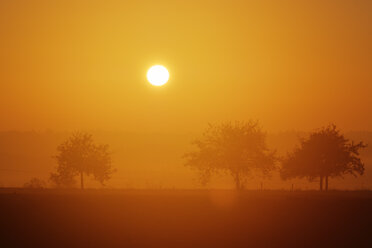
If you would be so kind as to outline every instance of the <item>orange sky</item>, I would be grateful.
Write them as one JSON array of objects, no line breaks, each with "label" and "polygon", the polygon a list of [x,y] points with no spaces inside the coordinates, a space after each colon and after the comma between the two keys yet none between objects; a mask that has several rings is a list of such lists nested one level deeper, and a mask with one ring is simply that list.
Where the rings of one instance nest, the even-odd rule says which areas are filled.
[{"label": "orange sky", "polygon": [[[251,118],[259,119],[267,131],[294,130],[308,130],[333,122],[347,130],[372,130],[372,1],[226,1],[164,1],[87,1],[42,1],[14,0],[0,1],[0,130],[65,130],[88,129],[182,133],[199,131],[205,127],[206,123],[224,120],[245,120]],[[170,70],[170,81],[163,87],[153,87],[146,82],[146,71],[152,64],[162,64]]]}]

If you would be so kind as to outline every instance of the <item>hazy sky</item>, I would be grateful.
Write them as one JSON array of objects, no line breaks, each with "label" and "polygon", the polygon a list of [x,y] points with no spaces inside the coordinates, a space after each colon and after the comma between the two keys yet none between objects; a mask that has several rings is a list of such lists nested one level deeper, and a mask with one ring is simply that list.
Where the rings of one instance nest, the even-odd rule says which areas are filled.
[{"label": "hazy sky", "polygon": [[[57,130],[93,129],[149,132],[193,132],[204,128],[208,121],[259,119],[264,127],[271,131],[294,129],[307,130],[333,122],[347,130],[372,130],[372,1],[297,1],[202,1],[113,1],[109,0],[101,1],[59,1],[14,0],[0,2],[0,130],[43,130],[47,128]],[[164,87],[153,87],[146,82],[146,70],[153,64],[162,64],[170,70],[170,81]]]}]

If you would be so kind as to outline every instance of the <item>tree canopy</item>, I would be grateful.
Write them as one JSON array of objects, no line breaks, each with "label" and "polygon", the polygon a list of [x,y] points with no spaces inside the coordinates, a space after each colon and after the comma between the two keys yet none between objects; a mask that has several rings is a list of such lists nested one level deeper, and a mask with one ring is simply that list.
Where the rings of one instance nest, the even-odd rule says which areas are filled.
[{"label": "tree canopy", "polygon": [[80,175],[81,188],[84,188],[84,174],[88,175],[93,175],[94,179],[98,181],[103,185],[105,181],[109,180],[113,172],[111,156],[109,152],[109,145],[97,144],[93,141],[92,135],[85,133],[79,133],[74,134],[61,144],[57,148],[58,153],[55,157],[58,164],[56,173],[52,173],[50,179],[58,186],[72,186],[75,182],[75,176]]},{"label": "tree canopy", "polygon": [[311,133],[308,138],[302,139],[300,140],[300,144],[293,152],[288,154],[282,161],[281,175],[282,179],[301,178],[305,177],[312,181],[319,177],[320,181],[320,190],[323,190],[323,179],[325,179],[325,188],[328,189],[328,177],[338,177],[347,174],[351,174],[355,176],[364,174],[364,165],[359,156],[359,150],[367,146],[363,142],[355,143],[345,138],[340,132],[335,125],[330,125]]},{"label": "tree canopy", "polygon": [[274,152],[269,150],[266,144],[266,135],[262,130],[258,123],[254,121],[245,122],[225,123],[217,125],[210,124],[201,138],[193,142],[198,150],[184,154],[186,165],[197,169],[200,173],[202,183],[205,184],[209,181],[211,175],[215,173],[222,172],[229,173],[233,177],[237,190],[243,187],[245,178],[254,171],[259,171],[266,175],[275,168],[276,157]]}]

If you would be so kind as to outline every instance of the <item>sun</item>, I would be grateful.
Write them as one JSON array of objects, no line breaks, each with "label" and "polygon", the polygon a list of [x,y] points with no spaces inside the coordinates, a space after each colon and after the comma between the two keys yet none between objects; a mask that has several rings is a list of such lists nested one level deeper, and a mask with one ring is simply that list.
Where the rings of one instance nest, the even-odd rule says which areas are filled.
[{"label": "sun", "polygon": [[161,86],[165,84],[169,79],[169,73],[167,69],[164,66],[160,65],[154,65],[148,70],[147,74],[147,78],[150,84],[154,85],[155,86]]}]

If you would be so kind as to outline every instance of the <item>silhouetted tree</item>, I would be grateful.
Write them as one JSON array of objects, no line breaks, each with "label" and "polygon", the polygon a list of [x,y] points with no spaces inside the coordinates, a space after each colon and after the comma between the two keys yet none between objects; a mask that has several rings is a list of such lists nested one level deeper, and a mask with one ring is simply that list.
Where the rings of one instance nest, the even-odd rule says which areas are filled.
[{"label": "silhouetted tree", "polygon": [[99,145],[95,144],[92,138],[92,135],[85,133],[75,133],[58,147],[58,155],[55,157],[58,163],[57,172],[51,174],[50,179],[58,186],[70,186],[75,183],[74,176],[80,175],[81,190],[84,188],[84,174],[89,175],[93,175],[95,179],[102,184],[109,179],[114,171],[112,167],[111,158],[108,145]]},{"label": "silhouetted tree", "polygon": [[312,133],[308,138],[300,140],[300,144],[293,152],[288,154],[282,161],[281,176],[284,179],[296,178],[301,178],[305,177],[312,181],[319,177],[320,183],[320,190],[323,190],[323,180],[325,180],[325,189],[328,190],[328,183],[329,177],[338,177],[347,174],[351,174],[355,176],[364,174],[364,165],[359,156],[359,150],[367,146],[363,142],[355,143],[345,138],[336,127],[335,125],[330,125]]},{"label": "silhouetted tree", "polygon": [[46,183],[42,180],[38,178],[35,177],[33,178],[29,181],[25,183],[23,187],[26,188],[39,189],[46,188]]},{"label": "silhouetted tree", "polygon": [[257,170],[262,172],[266,175],[275,168],[275,163],[276,159],[274,153],[267,148],[266,141],[266,135],[261,129],[257,122],[251,121],[247,122],[224,123],[219,125],[210,125],[204,133],[202,138],[192,143],[197,147],[197,151],[188,153],[184,155],[187,161],[185,165],[198,169],[200,173],[202,183],[206,184],[209,180],[212,173],[223,172],[231,174],[234,180],[237,190],[242,189],[244,179],[253,171]]}]

